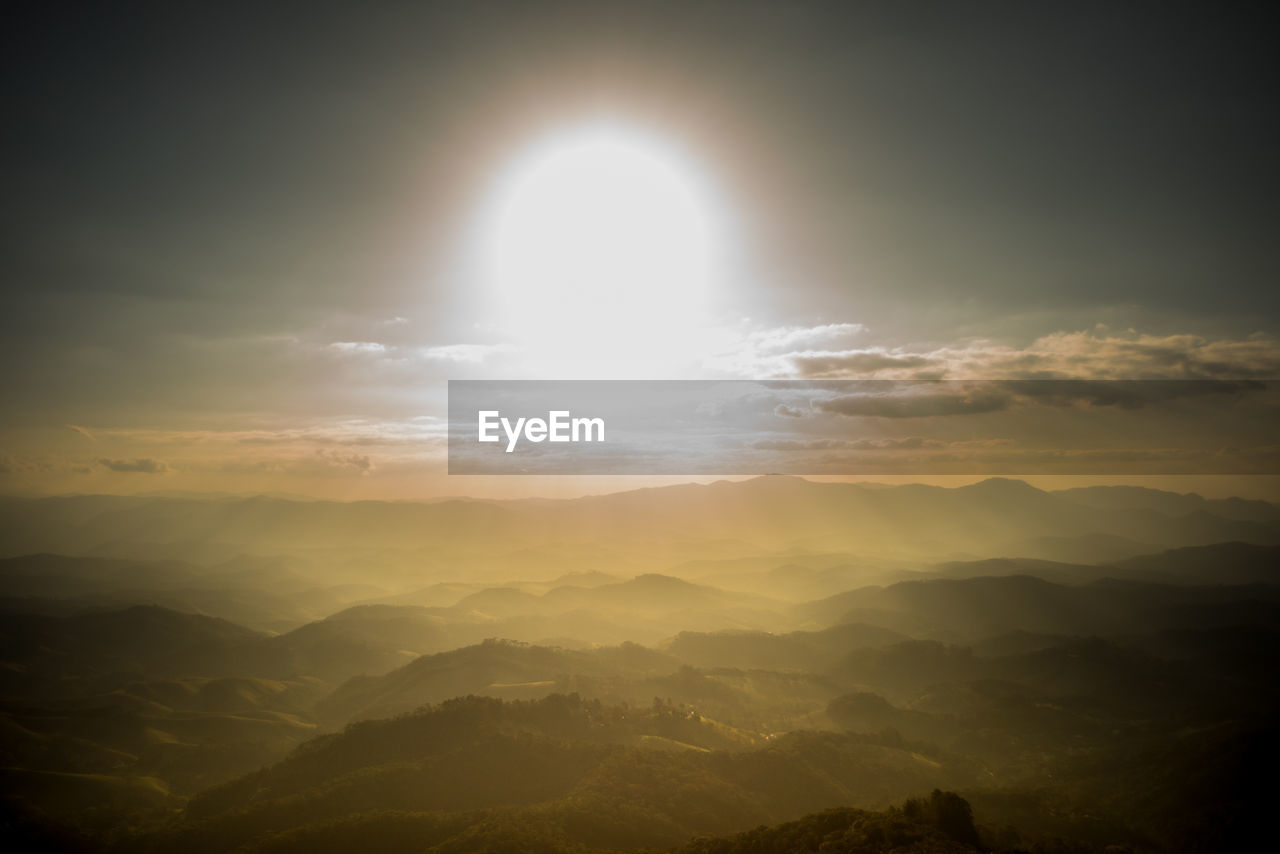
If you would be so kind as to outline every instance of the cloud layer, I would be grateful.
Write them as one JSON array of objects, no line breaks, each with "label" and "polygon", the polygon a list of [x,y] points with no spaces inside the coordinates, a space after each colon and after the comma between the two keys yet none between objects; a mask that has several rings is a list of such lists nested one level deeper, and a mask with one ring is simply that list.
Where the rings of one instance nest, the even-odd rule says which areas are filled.
[{"label": "cloud layer", "polygon": [[[1189,334],[1154,335],[1131,332],[1119,334],[1103,327],[1089,331],[1057,332],[1042,336],[1023,346],[980,339],[938,346],[900,347],[874,346],[822,349],[800,346],[836,326],[813,327],[811,337],[791,327],[748,335],[739,344],[708,360],[711,366],[750,378],[865,379],[1090,379],[1123,380],[1154,379],[1205,380],[1280,379],[1280,340],[1261,333],[1238,339],[1212,338]],[[839,328],[862,329],[852,324],[840,324]]]}]

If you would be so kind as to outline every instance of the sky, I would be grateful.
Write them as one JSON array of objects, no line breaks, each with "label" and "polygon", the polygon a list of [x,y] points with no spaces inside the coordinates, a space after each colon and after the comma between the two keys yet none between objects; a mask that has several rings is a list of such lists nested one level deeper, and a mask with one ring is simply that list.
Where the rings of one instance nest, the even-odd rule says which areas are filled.
[{"label": "sky", "polygon": [[[889,378],[1280,379],[1280,256],[1273,247],[1280,203],[1277,60],[1263,12],[1243,3],[598,2],[211,4],[9,3],[4,30],[4,273],[0,303],[0,491],[18,493],[187,491],[278,492],[349,498],[602,491],[601,481],[449,478],[443,472],[445,381],[485,378]],[[650,236],[633,247],[572,237],[593,224],[541,214],[568,192],[533,180],[582,147],[648,156],[637,182],[659,213],[631,204],[626,232]],[[623,264],[581,268],[603,288],[587,294],[546,286],[566,261],[519,254],[540,229]],[[550,264],[544,280],[511,282],[501,258]],[[705,225],[706,236],[691,248],[677,241]]]}]

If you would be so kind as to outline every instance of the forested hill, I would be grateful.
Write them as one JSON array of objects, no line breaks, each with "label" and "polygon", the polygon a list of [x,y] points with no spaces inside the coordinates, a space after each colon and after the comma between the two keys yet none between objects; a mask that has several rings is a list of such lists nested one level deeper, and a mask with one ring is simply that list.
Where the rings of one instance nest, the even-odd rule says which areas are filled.
[{"label": "forested hill", "polygon": [[[762,823],[791,820],[816,809],[849,805],[882,807],[920,792],[974,780],[974,767],[890,735],[800,731],[764,744],[684,707],[657,702],[649,707],[610,706],[572,696],[555,695],[535,702],[504,702],[489,698],[461,698],[399,718],[353,724],[340,733],[313,739],[281,762],[202,793],[189,802],[185,820],[134,840],[127,850],[197,854],[231,851],[313,851],[331,836],[330,825],[360,823],[364,839],[386,839],[385,851],[419,851],[449,842],[438,850],[487,851],[491,834],[546,836],[568,851],[672,847],[700,835],[734,833]],[[422,836],[411,847],[395,843],[407,814],[432,814],[414,825]],[[512,841],[512,850],[537,850]],[[284,847],[281,833],[295,841]]]}]

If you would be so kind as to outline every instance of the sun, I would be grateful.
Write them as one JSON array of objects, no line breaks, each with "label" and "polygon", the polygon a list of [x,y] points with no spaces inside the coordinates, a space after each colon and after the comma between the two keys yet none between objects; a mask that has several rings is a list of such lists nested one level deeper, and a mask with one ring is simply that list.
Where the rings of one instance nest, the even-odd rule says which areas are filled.
[{"label": "sun", "polygon": [[561,346],[602,348],[618,352],[681,334],[699,321],[722,273],[724,245],[720,213],[706,177],[680,149],[653,134],[612,123],[595,123],[558,132],[532,145],[500,175],[486,221],[481,257],[486,282],[504,326],[522,341]]}]

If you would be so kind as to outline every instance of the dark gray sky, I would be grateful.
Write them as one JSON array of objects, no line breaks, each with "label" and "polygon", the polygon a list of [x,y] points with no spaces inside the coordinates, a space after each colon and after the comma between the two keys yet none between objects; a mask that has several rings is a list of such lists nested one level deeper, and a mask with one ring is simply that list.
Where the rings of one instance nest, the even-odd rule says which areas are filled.
[{"label": "dark gray sky", "polygon": [[363,419],[388,424],[439,411],[442,379],[466,372],[510,373],[513,352],[488,320],[494,308],[458,271],[458,255],[483,186],[530,137],[603,110],[672,140],[705,169],[737,223],[739,258],[729,290],[716,304],[730,333],[707,344],[708,370],[798,376],[811,361],[866,367],[868,358],[1009,377],[1020,355],[1050,373],[1103,364],[1119,349],[1135,374],[1202,375],[1210,363],[1250,377],[1275,370],[1280,287],[1276,31],[1259,4],[944,2],[595,2],[565,3],[8,3],[4,29],[4,275],[0,309],[4,446],[12,470],[75,466],[70,424],[132,436],[120,452],[157,457],[139,431],[284,430]]}]

